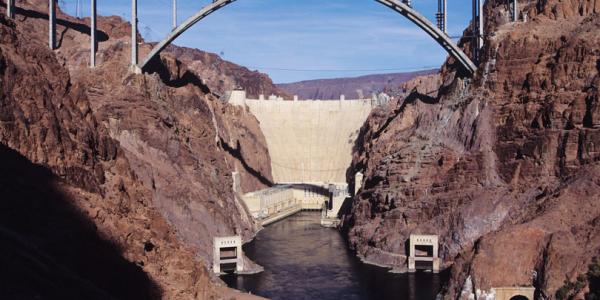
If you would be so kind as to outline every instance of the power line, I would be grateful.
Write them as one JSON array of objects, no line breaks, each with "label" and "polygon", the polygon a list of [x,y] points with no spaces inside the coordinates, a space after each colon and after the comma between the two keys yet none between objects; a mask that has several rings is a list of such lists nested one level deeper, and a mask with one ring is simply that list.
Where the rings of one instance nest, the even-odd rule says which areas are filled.
[{"label": "power line", "polygon": [[425,66],[418,68],[398,68],[376,69],[306,69],[288,68],[268,67],[252,66],[248,66],[249,69],[269,70],[278,71],[303,72],[375,72],[398,71],[402,71],[406,72],[413,71],[421,71],[440,68],[437,66]]}]

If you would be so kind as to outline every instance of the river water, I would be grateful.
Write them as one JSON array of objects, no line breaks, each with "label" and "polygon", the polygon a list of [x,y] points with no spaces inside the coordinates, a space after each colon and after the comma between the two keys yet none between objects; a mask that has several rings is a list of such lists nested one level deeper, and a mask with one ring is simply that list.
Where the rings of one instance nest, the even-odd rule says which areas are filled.
[{"label": "river water", "polygon": [[384,300],[388,299],[431,300],[435,299],[442,282],[441,275],[422,272],[411,274],[391,274],[386,269],[364,264],[347,248],[346,242],[338,230],[322,227],[319,222],[320,213],[312,212],[302,212],[268,226],[258,234],[254,241],[244,246],[244,250],[247,256],[264,267],[265,271],[259,274],[242,276],[228,275],[221,277],[230,287],[272,299],[284,299],[288,300],[303,299],[336,300],[363,299]]}]

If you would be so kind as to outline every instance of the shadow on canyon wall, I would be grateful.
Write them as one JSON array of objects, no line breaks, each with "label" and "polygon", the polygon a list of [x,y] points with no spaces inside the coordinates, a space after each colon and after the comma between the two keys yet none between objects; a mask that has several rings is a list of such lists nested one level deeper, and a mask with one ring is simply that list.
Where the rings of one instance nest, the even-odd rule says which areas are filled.
[{"label": "shadow on canyon wall", "polygon": [[261,183],[269,187],[273,186],[274,183],[260,172],[250,166],[243,157],[240,143],[237,141],[235,149],[226,142],[226,141],[219,137],[219,142],[225,151],[226,151],[240,162],[245,170],[254,177],[258,179]]},{"label": "shadow on canyon wall", "polygon": [[[166,63],[161,60],[160,55],[157,55],[149,61],[149,63],[145,66],[144,71],[150,74],[156,73],[159,77],[163,83],[170,87],[174,88],[178,88],[183,87],[190,84],[197,87],[205,94],[210,94],[211,92],[210,88],[195,74],[189,70],[185,70],[182,74],[172,74],[169,68]],[[182,63],[178,60],[176,60],[177,70],[180,68]]]},{"label": "shadow on canyon wall", "polygon": [[69,197],[59,190],[60,179],[53,175],[49,169],[32,163],[15,151],[0,144],[0,196],[0,274],[0,298],[5,299],[159,299],[161,295],[160,288],[140,267],[124,259],[118,247],[98,234],[94,223],[73,206]]}]

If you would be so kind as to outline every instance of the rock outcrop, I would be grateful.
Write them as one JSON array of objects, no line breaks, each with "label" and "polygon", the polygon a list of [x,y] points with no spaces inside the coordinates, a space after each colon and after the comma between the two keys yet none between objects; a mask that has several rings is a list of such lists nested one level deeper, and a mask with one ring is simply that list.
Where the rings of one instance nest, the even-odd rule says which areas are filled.
[{"label": "rock outcrop", "polygon": [[171,45],[164,50],[171,54],[179,60],[183,62],[201,79],[203,83],[210,87],[212,92],[221,95],[238,87],[243,87],[249,96],[255,98],[262,94],[266,97],[270,95],[276,95],[281,96],[287,99],[291,99],[289,93],[277,87],[267,75],[256,71],[252,71],[245,67],[240,66],[222,59],[218,55],[191,48]]},{"label": "rock outcrop", "polygon": [[[485,6],[487,34],[479,70],[474,79],[463,78],[451,59],[443,66],[439,96],[430,96],[416,90],[392,106],[374,111],[361,132],[348,178],[351,183],[355,172],[365,172],[362,190],[354,198],[352,212],[345,217],[344,224],[351,246],[367,261],[405,270],[406,256],[405,243],[410,233],[440,235],[440,254],[445,268],[451,267],[451,279],[444,292],[447,298],[460,298],[468,277],[473,285],[466,294],[481,297],[493,287],[514,286],[535,286],[539,294],[552,298],[566,278],[572,281],[586,269],[593,256],[600,256],[600,233],[597,229],[600,215],[598,171],[600,155],[596,146],[600,141],[598,114],[598,89],[600,85],[600,4],[596,1],[549,1],[520,1],[522,22],[510,23],[506,1],[487,1]],[[465,37],[460,43],[467,49],[471,46]]]}]

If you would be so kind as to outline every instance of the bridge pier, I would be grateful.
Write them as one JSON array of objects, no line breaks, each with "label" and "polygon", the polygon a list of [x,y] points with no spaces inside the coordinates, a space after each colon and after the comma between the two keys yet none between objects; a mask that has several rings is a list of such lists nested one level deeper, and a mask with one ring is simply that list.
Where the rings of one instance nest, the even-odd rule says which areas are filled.
[{"label": "bridge pier", "polygon": [[56,44],[56,33],[55,35],[56,29],[56,0],[49,0],[49,14],[48,12],[49,20],[49,48],[54,51]]},{"label": "bridge pier", "polygon": [[97,28],[97,21],[96,23],[97,16],[96,7],[97,9],[96,0],[91,0],[90,31],[90,67],[95,69],[96,63],[97,40],[96,34]]},{"label": "bridge pier", "polygon": [[177,26],[177,0],[173,0],[172,5],[172,27],[174,31]]},{"label": "bridge pier", "polygon": [[15,0],[8,0],[7,3],[7,11],[6,9],[7,17],[10,18],[14,18]]},{"label": "bridge pier", "polygon": [[482,47],[483,49],[484,41],[484,27],[483,10],[484,0],[472,0],[472,16],[471,29],[474,42],[472,51],[473,61],[478,64],[479,62],[479,52]]},{"label": "bridge pier", "polygon": [[478,49],[482,48],[484,44],[484,17],[483,19],[484,13],[484,9],[483,8],[484,4],[484,0],[478,0],[478,16],[479,20],[478,25],[478,38],[479,36],[478,43]]},{"label": "bridge pier", "polygon": [[138,22],[137,13],[137,0],[132,0],[131,17],[131,70],[137,74],[141,74],[141,69],[138,65],[138,52],[137,29]]}]

